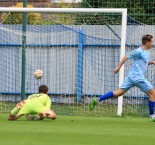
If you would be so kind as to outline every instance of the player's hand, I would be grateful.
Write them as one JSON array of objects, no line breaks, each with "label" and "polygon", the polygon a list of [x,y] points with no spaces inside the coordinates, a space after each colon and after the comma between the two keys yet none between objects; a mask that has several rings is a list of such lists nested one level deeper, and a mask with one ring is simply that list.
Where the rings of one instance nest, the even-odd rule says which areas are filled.
[{"label": "player's hand", "polygon": [[117,74],[119,72],[120,68],[118,67],[114,69],[114,74]]},{"label": "player's hand", "polygon": [[19,109],[21,109],[24,105],[26,102],[27,101],[23,100],[21,101],[18,103],[17,103],[16,107]]}]

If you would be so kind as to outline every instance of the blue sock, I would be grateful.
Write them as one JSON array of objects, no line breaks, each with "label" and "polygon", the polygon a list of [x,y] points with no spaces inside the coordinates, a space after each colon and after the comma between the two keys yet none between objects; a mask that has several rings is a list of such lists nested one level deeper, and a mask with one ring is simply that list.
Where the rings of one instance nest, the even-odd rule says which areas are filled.
[{"label": "blue sock", "polygon": [[106,99],[114,97],[113,96],[113,92],[111,91],[109,92],[108,92],[105,94],[99,97],[99,102]]},{"label": "blue sock", "polygon": [[149,100],[148,103],[150,114],[151,115],[155,114],[154,113],[154,106],[155,102],[153,102]]}]

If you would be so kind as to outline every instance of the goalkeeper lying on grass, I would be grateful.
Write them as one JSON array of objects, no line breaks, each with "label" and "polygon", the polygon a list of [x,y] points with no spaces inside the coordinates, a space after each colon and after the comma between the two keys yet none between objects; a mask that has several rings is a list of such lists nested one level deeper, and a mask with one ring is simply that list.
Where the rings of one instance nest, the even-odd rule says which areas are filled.
[{"label": "goalkeeper lying on grass", "polygon": [[[48,87],[44,85],[43,85],[39,87],[39,93],[37,94],[30,95],[27,100],[22,100],[24,101],[19,102],[13,110],[11,110],[11,112],[8,117],[8,120],[16,120],[22,116],[23,116],[24,114],[27,119],[28,120],[42,120],[46,118],[49,119],[56,119],[56,114],[50,109],[51,105],[51,101],[49,96],[47,95],[48,89]],[[33,116],[36,114],[38,114],[37,116]]]}]

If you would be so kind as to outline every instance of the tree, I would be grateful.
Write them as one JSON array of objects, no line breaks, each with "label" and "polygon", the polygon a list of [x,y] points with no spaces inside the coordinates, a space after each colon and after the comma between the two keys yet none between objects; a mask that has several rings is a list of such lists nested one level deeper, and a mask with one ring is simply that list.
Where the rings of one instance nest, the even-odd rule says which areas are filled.
[{"label": "tree", "polygon": [[[6,13],[2,14],[2,20],[3,24],[22,24],[22,13],[12,12],[10,13]],[[35,24],[39,23],[39,22],[41,19],[41,15],[38,13],[27,13],[27,24]],[[19,8],[23,7],[23,4],[24,3],[20,2],[18,3],[13,7]],[[27,5],[28,8],[32,8],[34,6],[30,5]]]},{"label": "tree", "polygon": [[155,8],[154,10],[155,5],[154,0],[122,0],[90,0],[83,0],[82,4],[81,2],[81,7],[86,8],[127,8],[128,10],[128,15],[130,16],[137,21],[140,21],[138,22],[151,25],[155,24],[154,18],[155,16]]},{"label": "tree", "polygon": [[[61,13],[43,13],[42,16],[42,20],[38,23],[41,24],[52,25],[56,24],[69,25],[74,25],[75,21],[75,18],[71,15],[73,14]],[[62,0],[57,3],[55,3],[49,2],[49,6],[51,7],[62,8],[70,8],[72,5],[67,4]]]}]

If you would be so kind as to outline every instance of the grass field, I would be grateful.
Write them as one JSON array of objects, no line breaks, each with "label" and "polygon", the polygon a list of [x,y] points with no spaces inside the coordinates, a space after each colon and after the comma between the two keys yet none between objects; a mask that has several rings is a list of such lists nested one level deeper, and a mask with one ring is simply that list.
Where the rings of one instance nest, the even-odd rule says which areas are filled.
[{"label": "grass field", "polygon": [[155,122],[149,122],[148,118],[142,118],[120,117],[92,117],[62,116],[58,116],[57,120],[53,121],[52,120],[34,121],[28,121],[24,118],[20,119],[17,121],[7,121],[7,114],[2,113],[0,116],[0,144],[3,145],[154,145],[155,131]]}]

